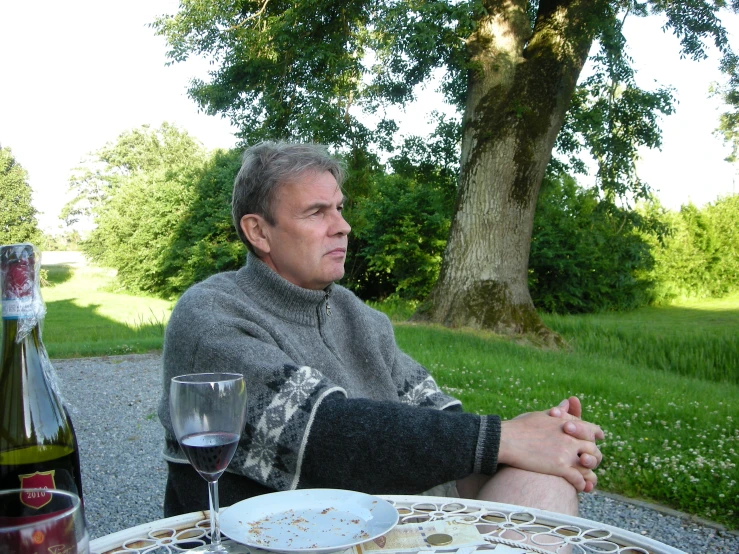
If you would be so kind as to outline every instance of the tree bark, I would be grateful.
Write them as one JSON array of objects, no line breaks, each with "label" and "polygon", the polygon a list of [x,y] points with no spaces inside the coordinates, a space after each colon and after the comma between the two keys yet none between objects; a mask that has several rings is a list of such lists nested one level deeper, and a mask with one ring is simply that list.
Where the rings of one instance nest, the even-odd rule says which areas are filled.
[{"label": "tree bark", "polygon": [[558,338],[545,327],[535,309],[528,288],[528,263],[534,215],[540,186],[556,139],[572,97],[578,77],[587,57],[594,34],[588,23],[596,11],[606,5],[595,0],[541,2],[533,31],[526,10],[527,1],[488,1],[484,4],[487,12],[468,41],[471,63],[467,101],[464,113],[458,200],[439,278],[427,301],[419,309],[414,318],[453,327],[468,326],[508,334],[537,334],[549,342]]}]

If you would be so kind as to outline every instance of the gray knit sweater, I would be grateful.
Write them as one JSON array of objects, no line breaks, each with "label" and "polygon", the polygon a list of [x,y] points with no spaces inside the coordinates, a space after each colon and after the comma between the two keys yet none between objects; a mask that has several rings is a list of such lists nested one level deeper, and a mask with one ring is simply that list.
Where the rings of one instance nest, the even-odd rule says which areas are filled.
[{"label": "gray knit sweater", "polygon": [[[247,383],[248,402],[247,421],[238,451],[228,469],[227,487],[239,489],[224,494],[236,499],[267,491],[317,487],[345,488],[372,493],[413,493],[474,473],[495,473],[500,433],[500,418],[463,413],[460,402],[442,392],[426,370],[397,347],[390,322],[384,314],[370,308],[344,287],[334,284],[323,291],[305,290],[284,280],[251,253],[240,271],[218,274],[190,288],[177,303],[167,327],[164,350],[163,393],[158,413],[165,430],[164,456],[170,466],[170,484],[182,496],[189,478],[172,479],[174,474],[182,475],[187,463],[174,438],[168,408],[169,380],[179,374],[212,371],[243,373]],[[197,509],[202,497],[182,509]]]}]

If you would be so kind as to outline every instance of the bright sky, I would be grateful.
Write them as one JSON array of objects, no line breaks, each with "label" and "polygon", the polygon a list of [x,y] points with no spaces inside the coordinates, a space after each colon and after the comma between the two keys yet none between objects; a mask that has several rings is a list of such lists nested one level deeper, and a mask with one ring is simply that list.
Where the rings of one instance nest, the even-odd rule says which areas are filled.
[{"label": "bright sky", "polygon": [[[176,12],[179,0],[130,0],[124,4],[93,0],[40,0],[33,2],[0,0],[0,136],[0,145],[10,147],[17,161],[27,170],[43,229],[59,229],[58,213],[68,198],[67,187],[71,172],[91,153],[117,138],[123,132],[146,123],[156,127],[166,120],[183,128],[210,148],[234,146],[232,127],[225,120],[199,113],[185,91],[192,76],[204,75],[208,65],[194,61],[165,67],[165,43],[147,26],[157,15]],[[627,32],[643,86],[653,80],[677,88],[677,112],[663,121],[664,143],[662,152],[646,152],[639,171],[656,190],[664,205],[674,209],[691,200],[699,206],[734,191],[734,168],[723,160],[728,150],[711,134],[718,121],[720,104],[707,98],[710,83],[720,78],[716,58],[699,63],[677,59],[677,41],[661,33],[658,22],[632,19]],[[734,17],[731,27],[739,29],[738,19]],[[417,121],[422,117],[415,113],[409,119]]]},{"label": "bright sky", "polygon": [[204,74],[206,64],[179,64],[165,68],[165,43],[147,25],[159,15],[177,12],[178,0],[130,0],[124,3],[95,0],[40,0],[34,1],[0,0],[0,73],[3,82],[0,88],[0,144],[11,148],[16,159],[29,173],[29,180],[34,192],[34,205],[43,212],[39,219],[43,228],[54,228],[60,223],[55,219],[67,199],[68,180],[72,171],[88,154],[115,140],[124,131],[146,124],[158,127],[164,120],[177,124],[210,148],[235,146],[230,125],[224,120],[197,112],[196,105],[186,95],[187,86],[192,76]]}]

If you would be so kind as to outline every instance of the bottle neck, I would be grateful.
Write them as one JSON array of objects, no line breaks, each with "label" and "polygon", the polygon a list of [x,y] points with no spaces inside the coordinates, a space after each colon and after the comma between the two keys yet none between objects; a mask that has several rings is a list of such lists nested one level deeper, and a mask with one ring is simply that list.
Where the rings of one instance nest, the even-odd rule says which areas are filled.
[{"label": "bottle neck", "polygon": [[3,336],[1,353],[3,359],[11,355],[11,352],[15,351],[17,345],[29,341],[38,348],[41,344],[41,335],[38,321],[34,318],[12,319],[3,318],[2,322]]}]

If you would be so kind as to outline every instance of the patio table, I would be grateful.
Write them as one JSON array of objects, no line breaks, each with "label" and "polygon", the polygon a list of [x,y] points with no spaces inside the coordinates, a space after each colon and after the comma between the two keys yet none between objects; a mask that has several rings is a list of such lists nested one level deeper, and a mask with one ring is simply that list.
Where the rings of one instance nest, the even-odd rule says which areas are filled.
[{"label": "patio table", "polygon": [[[484,554],[489,551],[493,554],[540,554],[553,552],[579,554],[686,554],[680,550],[642,535],[587,519],[513,505],[466,499],[420,496],[378,495],[392,504],[399,513],[399,525],[404,525],[442,520],[478,526],[485,544],[472,547],[461,547],[455,551],[443,546],[423,548],[419,551],[424,554],[434,554],[442,551],[446,554]],[[101,537],[91,542],[90,549],[93,554],[130,553],[152,553],[178,552],[204,544],[208,541],[209,525],[209,513],[202,511],[159,520]],[[254,554],[262,551],[251,549]]]}]

